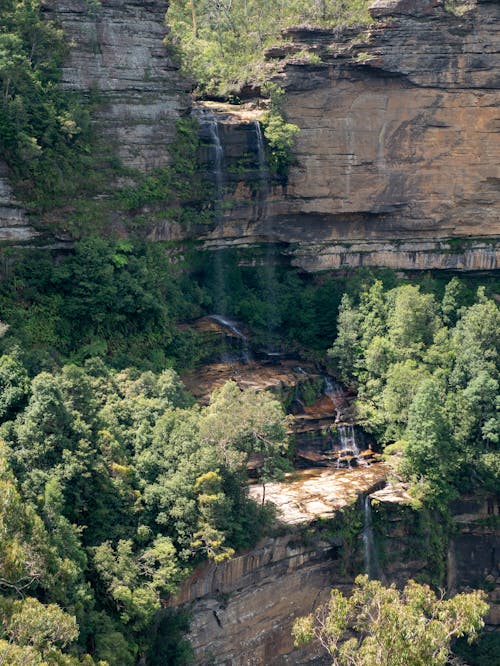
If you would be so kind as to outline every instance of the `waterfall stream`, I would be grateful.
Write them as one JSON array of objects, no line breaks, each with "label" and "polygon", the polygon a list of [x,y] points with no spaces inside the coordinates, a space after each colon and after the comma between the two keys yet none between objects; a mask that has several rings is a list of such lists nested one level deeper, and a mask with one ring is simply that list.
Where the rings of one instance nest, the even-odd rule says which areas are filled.
[{"label": "waterfall stream", "polygon": [[364,568],[370,579],[379,578],[379,568],[373,533],[372,513],[371,500],[369,495],[365,495],[363,503],[363,534],[362,534],[364,550]]},{"label": "waterfall stream", "polygon": [[[209,315],[209,318],[215,321],[231,332],[234,337],[238,338],[241,342],[240,360],[244,363],[249,363],[253,360],[247,336],[243,333],[236,322],[222,315],[217,314]],[[225,354],[221,361],[230,362],[234,360],[230,354]]]},{"label": "waterfall stream", "polygon": [[341,445],[342,451],[348,451],[352,452],[353,456],[357,458],[360,452],[356,440],[355,430],[353,425],[345,425],[337,427],[338,429]]},{"label": "waterfall stream", "polygon": [[[215,183],[215,189],[213,205],[216,226],[220,239],[224,234],[222,219],[222,204],[224,196],[224,186],[225,182],[224,169],[225,156],[217,119],[214,113],[206,107],[198,107],[197,112],[201,130],[208,136],[210,143],[210,163]],[[221,250],[214,250],[214,304],[218,312],[225,313],[227,305],[227,295],[226,274]]]},{"label": "waterfall stream", "polygon": [[256,137],[258,170],[258,206],[257,215],[259,219],[265,219],[267,212],[267,203],[269,184],[269,172],[267,166],[264,140],[261,125],[259,121],[254,121],[254,125]]},{"label": "waterfall stream", "polygon": [[224,175],[224,150],[220,136],[219,127],[216,116],[210,109],[203,107],[198,107],[198,119],[202,130],[205,129],[210,139],[210,147],[212,155],[210,160],[212,165],[216,188],[216,203],[220,203],[223,197]]}]

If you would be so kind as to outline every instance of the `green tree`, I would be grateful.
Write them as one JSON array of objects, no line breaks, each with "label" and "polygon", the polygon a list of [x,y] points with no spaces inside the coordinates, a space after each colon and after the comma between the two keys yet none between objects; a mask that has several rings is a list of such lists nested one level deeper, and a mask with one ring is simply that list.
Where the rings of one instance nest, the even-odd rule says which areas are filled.
[{"label": "green tree", "polygon": [[406,443],[403,465],[406,474],[416,481],[424,480],[427,485],[427,498],[443,506],[443,500],[450,499],[457,493],[454,488],[461,456],[449,424],[444,407],[444,388],[435,377],[422,381],[409,410],[407,427],[404,436]]},{"label": "green tree", "polygon": [[24,405],[29,393],[30,384],[27,372],[20,360],[19,353],[14,353],[9,355],[4,355],[0,357],[0,421],[6,420],[14,417],[17,411]]},{"label": "green tree", "polygon": [[479,631],[484,625],[483,619],[488,609],[484,593],[480,591],[457,595],[449,600],[437,596],[428,586],[409,581],[402,592],[394,586],[385,587],[378,581],[371,581],[365,575],[357,577],[352,595],[347,598],[337,589],[332,590],[329,602],[310,615],[296,620],[293,630],[296,645],[302,645],[317,639],[332,658],[332,666],[421,666],[445,666],[451,653],[450,644],[455,638],[466,636],[471,640],[477,637]]},{"label": "green tree", "polygon": [[0,599],[0,661],[15,666],[42,666],[46,665],[51,666],[92,666],[95,662],[87,655],[81,659],[65,653],[66,648],[76,641],[79,633],[75,618],[65,612],[58,606],[54,604],[44,605],[35,599],[30,597],[24,600],[11,602]]}]

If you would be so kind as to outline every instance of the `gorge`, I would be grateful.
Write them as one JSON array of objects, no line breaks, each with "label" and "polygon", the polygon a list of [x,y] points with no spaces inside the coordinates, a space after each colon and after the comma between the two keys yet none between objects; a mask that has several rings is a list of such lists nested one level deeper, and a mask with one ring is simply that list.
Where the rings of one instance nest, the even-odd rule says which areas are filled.
[{"label": "gorge", "polygon": [[[343,15],[351,3],[321,3],[325,19],[284,26],[273,45],[260,38],[262,61],[248,63],[248,82],[231,95],[206,91],[187,69],[177,28],[191,31],[214,63],[220,55],[203,31],[204,20],[224,42],[217,18],[239,4],[153,0],[6,0],[0,43],[0,459],[0,663],[130,666],[278,666],[331,664],[319,642],[297,648],[292,635],[293,622],[327,601],[331,587],[350,595],[358,573],[402,589],[410,578],[453,594],[482,589],[489,608],[473,666],[483,666],[489,640],[496,651],[500,618],[500,497],[499,492],[500,280],[500,5],[497,0],[380,0],[361,2],[364,20],[326,21],[326,5]],[[45,164],[55,190],[39,193]],[[279,12],[278,3],[263,3],[265,13]]]}]

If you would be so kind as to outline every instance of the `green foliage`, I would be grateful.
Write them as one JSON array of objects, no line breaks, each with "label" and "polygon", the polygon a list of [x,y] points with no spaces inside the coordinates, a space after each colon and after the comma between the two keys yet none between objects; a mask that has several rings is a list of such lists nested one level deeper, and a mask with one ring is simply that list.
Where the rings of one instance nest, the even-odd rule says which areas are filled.
[{"label": "green foliage", "polygon": [[[92,358],[85,367],[67,366],[56,372],[42,372],[29,382],[18,356],[0,358],[0,366],[16,370],[10,376],[12,388],[22,387],[24,400],[15,402],[3,416],[1,430],[5,442],[0,452],[0,608],[6,611],[0,643],[11,640],[9,663],[41,663],[40,652],[47,663],[77,664],[87,645],[91,645],[94,656],[114,666],[132,664],[149,650],[150,633],[161,607],[161,599],[171,594],[196,563],[207,557],[219,562],[256,540],[268,522],[269,512],[248,499],[245,469],[249,458],[257,452],[263,454],[267,476],[275,476],[287,447],[286,420],[280,406],[268,393],[242,392],[233,383],[221,388],[206,408],[195,406],[176,375],[170,368],[158,374],[130,369],[119,372]],[[21,595],[26,598],[24,610],[15,621],[11,621]],[[73,616],[60,615],[57,604]],[[73,656],[63,656],[70,643]],[[50,634],[54,625],[64,634]],[[90,666],[91,658],[81,657]]]},{"label": "green foliage", "polygon": [[475,7],[477,0],[445,0],[444,5],[445,10],[456,16],[460,17],[462,16]]},{"label": "green foliage", "polygon": [[11,324],[10,330],[2,340],[5,349],[17,343],[26,350],[39,350],[32,353],[35,370],[42,364],[51,368],[55,359],[65,358],[80,362],[86,358],[97,355],[109,356],[118,367],[134,364],[156,368],[163,366],[178,353],[185,359],[175,324],[177,318],[194,316],[200,312],[197,304],[204,297],[196,287],[171,267],[165,250],[158,244],[135,245],[122,241],[112,242],[92,237],[77,244],[73,253],[56,264],[46,252],[27,252],[20,260],[13,275],[1,285],[0,301],[4,316]]},{"label": "green foliage", "polygon": [[268,159],[269,168],[282,182],[286,183],[289,169],[293,162],[293,147],[297,136],[300,131],[299,127],[295,124],[287,123],[283,116],[282,105],[284,94],[284,90],[272,83],[268,83],[265,87],[266,92],[270,98],[270,108],[263,118],[262,121],[269,154]]},{"label": "green foliage", "polygon": [[94,185],[94,156],[90,153],[93,143],[88,111],[78,100],[58,86],[61,65],[67,49],[62,31],[52,22],[41,18],[39,0],[3,0],[0,15],[0,150],[10,167],[18,194],[38,210],[69,200],[78,193],[90,191]]},{"label": "green foliage", "polygon": [[403,452],[400,470],[409,481],[416,496],[442,508],[457,492],[482,484],[492,488],[499,477],[497,464],[500,427],[498,416],[498,388],[500,379],[499,338],[500,311],[494,301],[486,298],[484,288],[479,288],[474,302],[467,304],[468,296],[464,286],[455,277],[444,289],[442,302],[414,285],[404,285],[386,291],[378,280],[361,293],[358,306],[344,296],[339,312],[338,335],[330,352],[337,365],[341,378],[358,389],[357,409],[366,426],[385,443],[398,442]]},{"label": "green foliage", "polygon": [[175,141],[169,146],[171,164],[155,171],[149,175],[140,177],[136,185],[121,188],[114,199],[114,207],[128,211],[162,203],[162,214],[169,213],[171,220],[179,223],[188,228],[195,224],[210,224],[213,220],[213,212],[210,202],[213,197],[213,188],[207,180],[203,178],[203,170],[199,160],[199,144],[198,123],[193,119],[180,118],[177,122],[177,133]]},{"label": "green foliage", "polygon": [[471,640],[477,637],[479,631],[484,625],[483,619],[488,609],[484,593],[478,591],[457,595],[450,599],[439,598],[428,586],[409,581],[402,592],[394,586],[385,587],[378,581],[369,581],[368,576],[358,576],[351,598],[346,598],[339,590],[333,589],[328,603],[318,609],[315,613],[295,621],[293,631],[296,645],[304,645],[317,638],[332,659],[332,666],[371,666],[376,663],[385,666],[443,666],[447,663],[452,639],[464,636]]},{"label": "green foliage", "polygon": [[471,666],[492,666],[498,659],[500,652],[500,636],[498,632],[489,633],[485,632],[479,636],[478,642],[471,644],[464,638],[458,640],[453,647],[453,651],[468,664]]},{"label": "green foliage", "polygon": [[267,0],[243,0],[216,2],[212,0],[176,0],[170,4],[167,20],[172,27],[172,43],[178,50],[185,69],[197,82],[199,93],[203,95],[235,96],[245,84],[257,85],[262,84],[272,72],[272,66],[265,62],[264,51],[279,40],[281,30],[292,25],[305,23],[333,27],[353,25],[366,25],[370,23],[367,0],[334,0],[330,2]]},{"label": "green foliage", "polygon": [[63,652],[70,644],[74,643],[78,636],[78,628],[74,617],[66,613],[58,606],[54,604],[44,605],[34,598],[29,597],[21,601],[13,601],[0,599],[0,657],[3,662],[16,666],[35,665],[86,666],[92,666],[95,662],[87,655],[81,660]]}]

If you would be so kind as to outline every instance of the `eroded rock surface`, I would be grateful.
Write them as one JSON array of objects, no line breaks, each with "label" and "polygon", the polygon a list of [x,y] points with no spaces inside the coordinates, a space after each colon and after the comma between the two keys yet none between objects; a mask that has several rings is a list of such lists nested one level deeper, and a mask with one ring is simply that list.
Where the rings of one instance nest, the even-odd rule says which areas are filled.
[{"label": "eroded rock surface", "polygon": [[179,74],[178,68],[163,40],[167,33],[164,19],[169,4],[164,0],[108,0],[102,3],[83,2],[79,0],[44,0],[44,9],[48,17],[60,21],[71,48],[63,69],[62,86],[85,96],[93,94],[99,96],[100,108],[95,119],[99,132],[125,165],[146,172],[169,163],[168,147],[175,135],[177,118],[189,108],[188,84]]},{"label": "eroded rock surface", "polygon": [[7,165],[0,158],[0,242],[9,242],[22,243],[35,239],[39,234],[31,225],[27,218],[26,212],[21,205],[15,198],[9,182]]},{"label": "eroded rock surface", "polygon": [[[264,219],[239,220],[239,216],[226,216],[210,239],[210,245],[246,244],[263,239],[283,245],[295,264],[312,271],[367,265],[409,269],[489,270],[500,266],[500,174],[499,167],[500,145],[500,5],[496,2],[479,2],[461,17],[446,11],[439,0],[378,0],[371,11],[378,20],[371,29],[357,36],[352,30],[341,33],[302,27],[289,30],[287,36],[297,51],[309,50],[321,61],[310,63],[303,57],[290,60],[278,82],[287,90],[285,109],[288,120],[300,126],[295,153],[297,159],[284,192],[270,191]],[[278,47],[269,52],[272,58],[289,54],[289,43],[282,53]]]},{"label": "eroded rock surface", "polygon": [[[280,521],[288,525],[313,522],[318,519],[332,518],[338,510],[350,504],[360,496],[371,493],[384,485],[388,472],[387,467],[382,463],[376,463],[366,467],[359,467],[355,469],[311,469],[298,471],[284,482],[273,482],[265,485],[265,499],[277,507]],[[250,488],[250,496],[257,501],[262,501],[263,487],[257,483]]]}]

